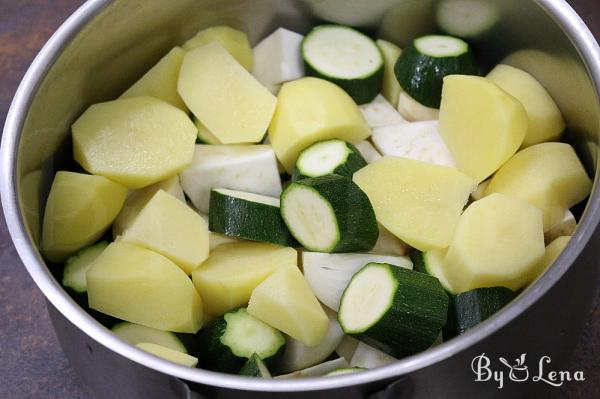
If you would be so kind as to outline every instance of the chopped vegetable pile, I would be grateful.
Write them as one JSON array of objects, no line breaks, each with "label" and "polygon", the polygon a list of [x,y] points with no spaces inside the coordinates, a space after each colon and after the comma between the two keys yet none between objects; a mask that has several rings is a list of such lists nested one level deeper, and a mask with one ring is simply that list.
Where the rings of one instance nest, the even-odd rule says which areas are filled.
[{"label": "chopped vegetable pile", "polygon": [[[419,37],[403,49],[383,39],[375,40],[351,27],[330,24],[315,27],[305,36],[281,27],[251,48],[245,33],[227,26],[209,27],[171,51],[117,99],[90,106],[72,125],[73,157],[85,171],[57,171],[46,204],[40,248],[48,261],[64,266],[62,285],[88,310],[123,340],[152,354],[182,365],[263,378],[292,378],[341,375],[378,367],[420,352],[463,333],[497,312],[548,268],[566,246],[578,223],[570,209],[589,196],[592,183],[573,148],[560,140],[566,125],[557,104],[532,74],[508,65],[499,64],[486,75],[467,41],[457,37],[438,35]],[[41,178],[38,170],[22,180],[26,196]]]}]

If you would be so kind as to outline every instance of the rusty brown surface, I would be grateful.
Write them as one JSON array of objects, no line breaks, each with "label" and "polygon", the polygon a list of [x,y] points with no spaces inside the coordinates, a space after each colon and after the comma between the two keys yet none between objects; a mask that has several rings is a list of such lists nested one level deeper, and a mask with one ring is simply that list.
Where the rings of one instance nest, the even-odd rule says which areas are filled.
[{"label": "rusty brown surface", "polygon": [[[3,218],[0,222],[0,399],[55,399],[92,398],[79,381],[67,362],[58,344],[47,315],[43,298],[23,267],[9,238]],[[52,33],[83,1],[79,0],[0,0],[0,126],[3,124],[10,102],[19,82],[36,53]],[[591,399],[600,398],[600,291],[596,297],[584,334],[581,338],[569,369],[585,371],[587,382],[582,384],[569,384],[556,392],[555,398],[580,398]],[[600,38],[600,0],[570,0],[596,36]]]}]

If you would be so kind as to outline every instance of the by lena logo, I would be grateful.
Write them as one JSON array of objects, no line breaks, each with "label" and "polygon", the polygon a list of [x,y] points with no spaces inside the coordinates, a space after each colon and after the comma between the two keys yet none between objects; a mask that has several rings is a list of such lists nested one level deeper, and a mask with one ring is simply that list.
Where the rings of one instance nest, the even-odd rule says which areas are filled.
[{"label": "by lena logo", "polygon": [[471,368],[475,376],[475,382],[484,382],[493,381],[497,383],[498,389],[502,389],[505,385],[506,379],[513,382],[518,383],[530,381],[536,383],[544,383],[556,387],[560,387],[566,382],[574,381],[579,382],[585,381],[583,370],[574,372],[550,370],[551,357],[547,356],[543,356],[538,360],[536,373],[530,375],[529,369],[526,363],[526,354],[521,354],[520,358],[516,358],[513,365],[503,357],[498,358],[499,363],[505,367],[497,369],[493,369],[491,360],[484,352],[480,355],[475,357],[471,363]]}]

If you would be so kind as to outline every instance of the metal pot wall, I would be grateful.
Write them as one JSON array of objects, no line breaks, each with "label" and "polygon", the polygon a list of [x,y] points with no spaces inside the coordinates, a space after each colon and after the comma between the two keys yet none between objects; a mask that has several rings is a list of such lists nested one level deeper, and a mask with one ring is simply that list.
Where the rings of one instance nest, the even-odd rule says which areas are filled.
[{"label": "metal pot wall", "polygon": [[[54,171],[69,166],[70,149],[68,137],[70,124],[90,104],[116,97],[175,44],[180,43],[201,28],[217,24],[226,24],[247,31],[253,44],[279,25],[304,33],[318,20],[327,20],[359,26],[404,45],[414,36],[434,30],[437,0],[304,0],[300,1],[284,0],[90,0],[71,16],[44,47],[23,79],[8,115],[2,141],[1,196],[12,239],[28,271],[47,298],[49,313],[64,351],[83,380],[99,398],[270,398],[396,398],[545,397],[546,383],[506,383],[501,390],[495,382],[476,382],[471,367],[473,357],[485,352],[492,360],[501,355],[510,359],[527,352],[529,360],[551,355],[553,369],[558,370],[577,340],[590,303],[598,269],[598,225],[600,218],[600,195],[597,183],[572,242],[550,270],[500,313],[465,334],[428,351],[379,369],[340,377],[288,381],[251,379],[178,366],[154,357],[120,341],[86,313],[64,292],[39,254],[34,238],[39,222],[27,225],[25,215],[35,222],[36,207],[24,206],[20,190],[23,175],[41,169],[43,178],[39,188],[39,200],[42,209]],[[588,29],[566,2],[559,0],[482,0],[497,15],[494,24],[472,39],[478,52],[490,65],[507,57],[506,62],[530,71],[547,87],[560,106],[569,124],[568,140],[575,145],[591,175],[595,175],[600,129],[600,49]]]}]

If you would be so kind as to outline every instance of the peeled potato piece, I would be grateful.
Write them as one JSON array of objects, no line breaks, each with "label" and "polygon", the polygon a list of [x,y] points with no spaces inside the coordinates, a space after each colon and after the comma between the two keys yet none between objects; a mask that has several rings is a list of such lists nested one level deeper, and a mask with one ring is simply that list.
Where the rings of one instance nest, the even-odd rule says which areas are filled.
[{"label": "peeled potato piece", "polygon": [[519,149],[527,131],[528,123],[527,114],[522,104],[488,79],[475,76],[451,75],[444,78],[439,120],[439,132],[455,160],[459,170],[470,176],[479,183],[491,175]]},{"label": "peeled potato piece", "polygon": [[103,177],[63,171],[59,171],[55,177],[46,204],[43,223],[42,250],[45,256],[52,261],[61,262],[81,248],[94,242],[106,231],[121,209],[125,200],[127,192],[126,188]]},{"label": "peeled potato piece", "polygon": [[183,111],[163,101],[150,97],[134,97],[96,104],[87,109],[72,126],[74,159],[89,172],[106,177],[129,188],[141,188],[165,179],[176,174],[192,162],[197,130],[194,124]]},{"label": "peeled potato piece", "polygon": [[186,52],[210,43],[218,43],[225,49],[247,70],[251,72],[253,65],[253,53],[246,34],[240,31],[227,26],[214,26],[200,31],[193,37],[185,42],[182,47]]}]

